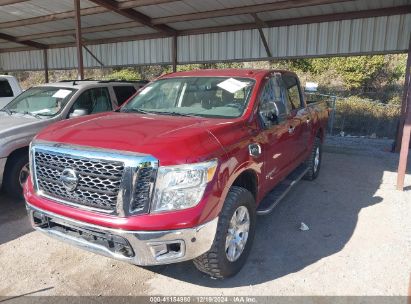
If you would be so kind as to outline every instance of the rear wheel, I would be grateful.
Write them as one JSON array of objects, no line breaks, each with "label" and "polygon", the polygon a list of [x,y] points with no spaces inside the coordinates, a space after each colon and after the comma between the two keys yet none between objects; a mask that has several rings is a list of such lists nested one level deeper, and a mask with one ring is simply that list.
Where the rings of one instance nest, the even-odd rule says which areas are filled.
[{"label": "rear wheel", "polygon": [[195,266],[201,271],[215,278],[223,278],[230,277],[239,272],[245,263],[250,251],[254,237],[255,231],[255,222],[256,216],[254,196],[247,190],[241,187],[234,186],[230,190],[227,196],[222,212],[221,212],[213,245],[209,251],[194,260]]},{"label": "rear wheel", "polygon": [[309,157],[306,162],[307,167],[308,165],[308,170],[305,176],[304,177],[305,180],[310,180],[310,181],[315,179],[318,177],[321,165],[322,157],[322,150],[321,139],[317,137],[316,136],[314,143],[311,153]]},{"label": "rear wheel", "polygon": [[23,151],[13,155],[8,159],[6,166],[3,184],[3,188],[8,195],[14,198],[19,199],[23,199],[23,187],[29,175],[29,160],[27,151]]}]

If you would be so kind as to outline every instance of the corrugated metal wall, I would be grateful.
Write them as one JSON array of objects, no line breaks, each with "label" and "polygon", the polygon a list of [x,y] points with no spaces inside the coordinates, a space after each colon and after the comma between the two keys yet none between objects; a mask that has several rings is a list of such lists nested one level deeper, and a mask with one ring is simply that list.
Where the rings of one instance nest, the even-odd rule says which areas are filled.
[{"label": "corrugated metal wall", "polygon": [[[263,30],[267,39],[273,57],[282,58],[308,56],[343,55],[365,53],[398,52],[407,50],[411,29],[411,14],[393,16],[339,21],[269,28]],[[180,37],[178,41],[178,63],[228,60],[254,60],[267,57],[266,53],[257,30],[242,31],[208,34]]]},{"label": "corrugated metal wall", "polygon": [[[407,51],[411,28],[411,14],[393,16],[339,21],[279,27],[264,29],[273,57],[282,58],[309,56],[323,56]],[[178,63],[210,62],[233,60],[257,60],[267,58],[266,53],[257,30],[240,31],[184,36],[178,38]],[[147,40],[97,45],[87,47],[107,66],[120,66],[162,64],[171,64],[171,38]],[[5,71],[26,70],[43,70],[43,56],[42,51],[26,51],[22,52],[0,54],[0,69]],[[49,49],[49,69],[62,69],[77,68],[76,48]],[[84,50],[84,67],[99,67],[98,63]]]}]

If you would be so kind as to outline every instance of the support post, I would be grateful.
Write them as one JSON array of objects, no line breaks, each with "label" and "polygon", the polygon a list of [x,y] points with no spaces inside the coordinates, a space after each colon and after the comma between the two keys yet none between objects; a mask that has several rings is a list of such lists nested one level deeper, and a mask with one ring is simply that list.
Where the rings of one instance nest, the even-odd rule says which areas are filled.
[{"label": "support post", "polygon": [[408,56],[406,66],[406,70],[404,86],[402,100],[401,112],[400,116],[399,125],[396,136],[395,147],[395,151],[396,153],[400,152],[401,146],[401,142],[403,135],[403,127],[405,122],[406,116],[407,103],[406,99],[407,95],[407,88],[410,81],[411,55],[411,37],[410,35],[409,45]]},{"label": "support post", "polygon": [[49,81],[48,64],[48,50],[46,49],[43,50],[43,55],[44,67],[45,83],[48,83]]},{"label": "support post", "polygon": [[173,72],[176,72],[177,70],[177,37],[175,34],[172,38],[172,66]]},{"label": "support post", "polygon": [[330,117],[330,127],[329,132],[332,137],[333,134],[333,130],[335,118],[336,106],[336,96],[331,96],[332,110]]},{"label": "support post", "polygon": [[406,172],[408,155],[410,142],[411,128],[411,85],[409,82],[407,93],[407,109],[406,113],[407,115],[404,126],[403,131],[401,145],[400,156],[398,168],[397,183],[397,190],[403,190],[404,186],[405,174]]},{"label": "support post", "polygon": [[[404,187],[405,173],[406,173],[408,156],[410,143],[411,123],[411,79],[410,75],[411,63],[411,36],[410,39],[408,54],[406,70],[406,77],[404,87],[404,91],[402,105],[402,112],[405,112],[401,116],[399,130],[398,134],[401,134],[401,138],[400,155],[397,176],[397,190],[403,191]],[[398,146],[400,142],[398,137],[396,146]],[[402,125],[401,120],[403,119],[404,123]]]},{"label": "support post", "polygon": [[80,80],[84,80],[84,70],[83,61],[82,44],[81,25],[80,4],[80,0],[74,0],[75,14],[76,35],[77,58],[78,60],[78,76]]}]

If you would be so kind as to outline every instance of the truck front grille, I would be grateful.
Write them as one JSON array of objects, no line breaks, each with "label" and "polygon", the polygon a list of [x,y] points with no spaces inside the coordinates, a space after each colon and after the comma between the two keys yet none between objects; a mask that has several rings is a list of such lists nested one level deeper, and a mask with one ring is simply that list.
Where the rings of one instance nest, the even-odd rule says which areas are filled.
[{"label": "truck front grille", "polygon": [[30,151],[30,166],[34,184],[34,188],[37,194],[60,203],[87,210],[125,217],[129,215],[148,213],[151,201],[158,165],[158,160],[150,155],[99,149],[41,142],[32,144]]},{"label": "truck front grille", "polygon": [[151,187],[152,180],[156,170],[152,167],[143,167],[139,169],[138,176],[135,188],[135,192],[133,200],[131,204],[131,208],[130,208],[133,212],[137,212],[142,211],[148,206],[150,199],[150,195],[152,190]]},{"label": "truck front grille", "polygon": [[[55,198],[62,199],[71,203],[82,205],[107,211],[116,211],[117,199],[124,170],[124,163],[117,161],[111,161],[91,159],[78,158],[67,155],[38,151],[34,151],[36,177],[38,188],[45,194]],[[77,174],[77,187],[71,191],[66,188],[61,179],[62,174],[65,169],[73,169]]]}]

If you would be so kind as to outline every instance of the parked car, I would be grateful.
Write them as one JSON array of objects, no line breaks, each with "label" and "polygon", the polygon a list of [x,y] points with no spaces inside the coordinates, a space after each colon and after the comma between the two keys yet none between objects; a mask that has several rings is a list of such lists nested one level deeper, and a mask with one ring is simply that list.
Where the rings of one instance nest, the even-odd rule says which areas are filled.
[{"label": "parked car", "polygon": [[26,180],[29,173],[28,162],[28,147],[35,134],[45,127],[55,122],[68,118],[109,111],[116,108],[139,89],[147,83],[146,81],[136,82],[86,81],[69,80],[61,82],[45,84],[28,89],[0,110],[0,185],[3,178],[3,188],[10,195],[19,198],[23,197],[22,186]]},{"label": "parked car", "polygon": [[14,98],[19,95],[22,91],[22,90],[18,81],[15,77],[7,75],[0,75],[0,109],[4,107],[7,104]]},{"label": "parked car", "polygon": [[94,252],[138,265],[153,265],[173,263],[193,259],[198,269],[216,278],[224,278],[236,274],[244,264],[251,249],[257,220],[256,215],[269,213],[294,184],[303,177],[311,181],[319,175],[322,156],[322,147],[328,116],[328,109],[326,103],[305,104],[297,75],[286,71],[250,70],[201,70],[168,74],[149,84],[117,111],[57,123],[40,132],[33,141],[31,147],[31,176],[25,187],[26,204],[33,227],[49,235]]}]

